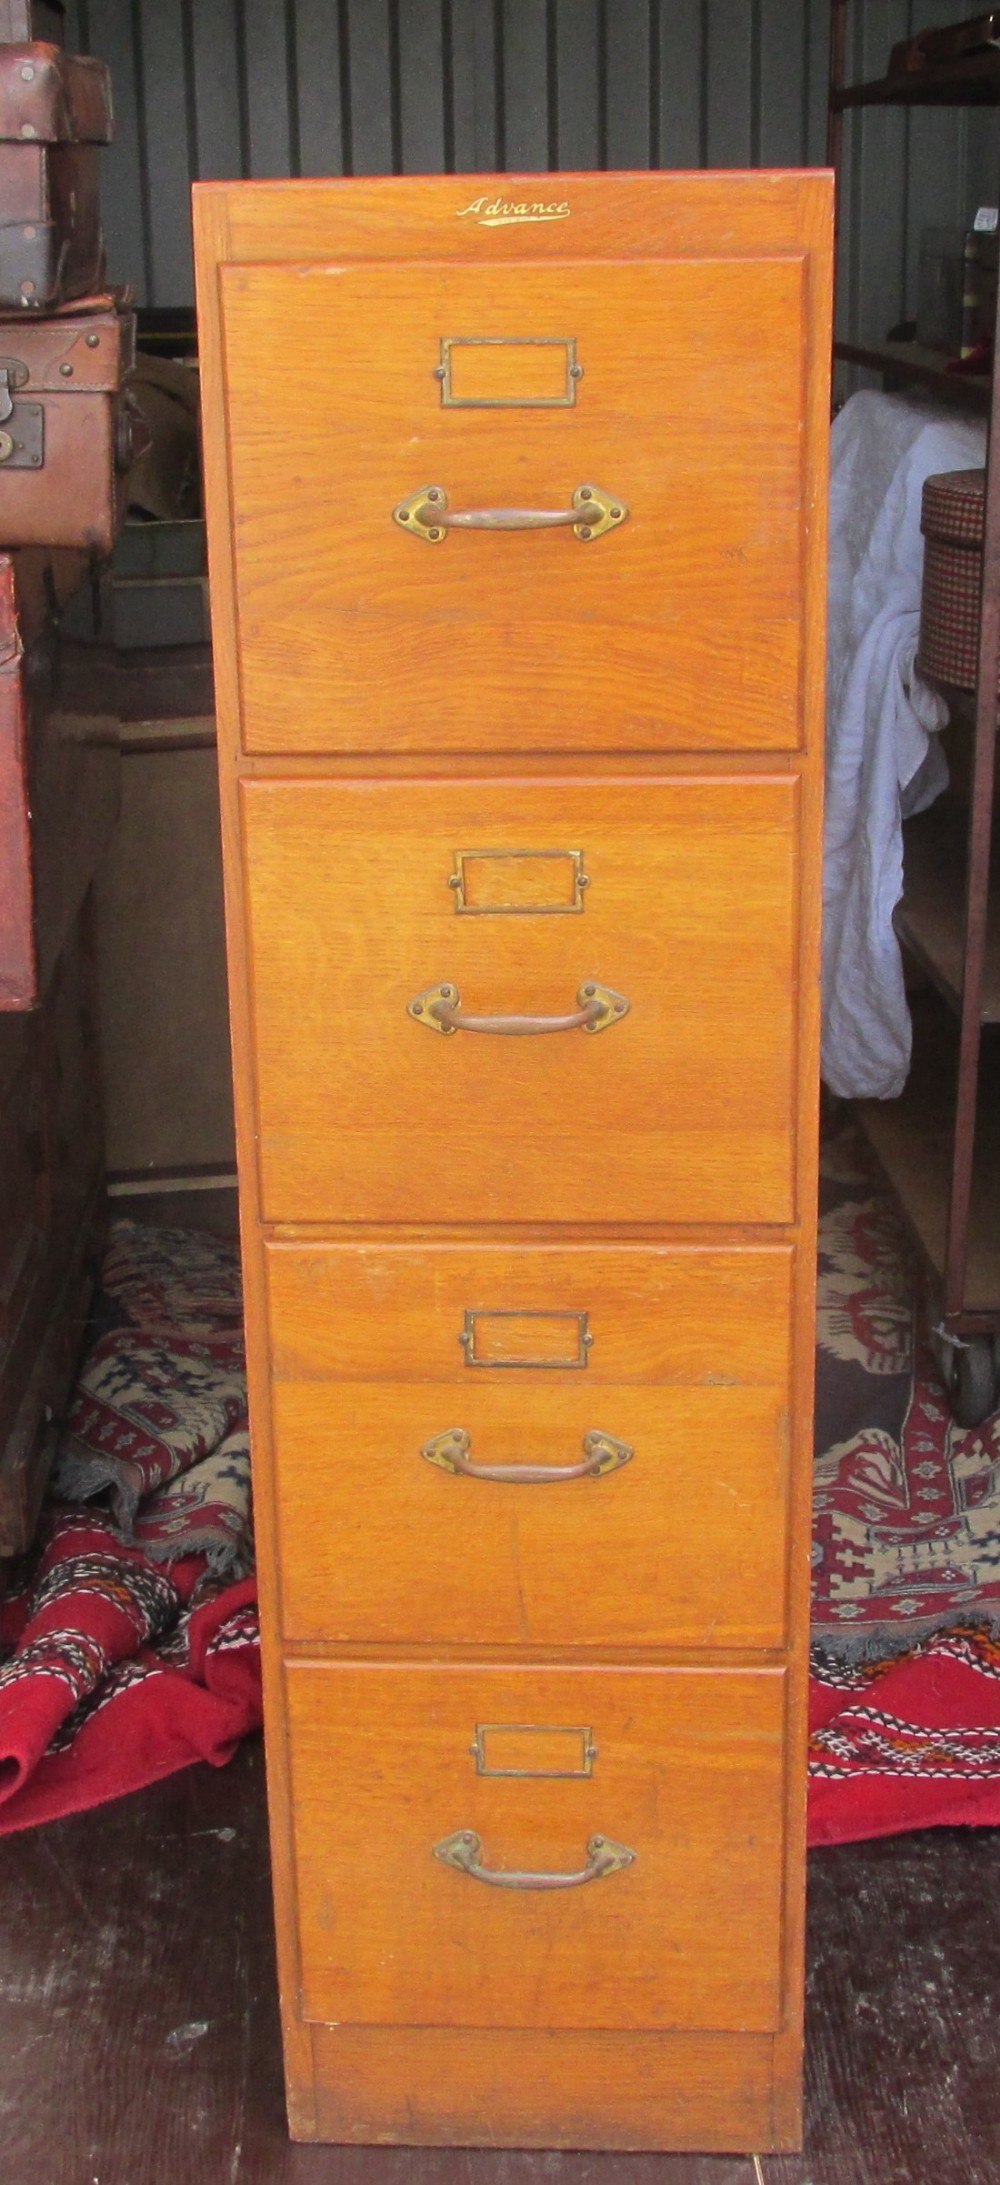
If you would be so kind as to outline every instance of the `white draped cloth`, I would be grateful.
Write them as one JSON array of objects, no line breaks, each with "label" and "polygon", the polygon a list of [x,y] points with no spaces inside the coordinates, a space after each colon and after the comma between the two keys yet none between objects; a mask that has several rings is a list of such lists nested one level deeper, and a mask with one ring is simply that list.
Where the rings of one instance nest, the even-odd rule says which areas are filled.
[{"label": "white draped cloth", "polygon": [[931,474],[984,464],[985,425],[919,399],[865,391],[851,397],[833,423],[831,447],[831,479],[824,901],[822,1069],[827,1085],[841,1096],[891,1098],[901,1093],[910,1064],[911,1030],[893,914],[902,892],[902,819],[930,804],[947,783],[947,766],[935,733],[947,719],[946,705],[915,671],[923,553],[920,519],[923,482]]}]

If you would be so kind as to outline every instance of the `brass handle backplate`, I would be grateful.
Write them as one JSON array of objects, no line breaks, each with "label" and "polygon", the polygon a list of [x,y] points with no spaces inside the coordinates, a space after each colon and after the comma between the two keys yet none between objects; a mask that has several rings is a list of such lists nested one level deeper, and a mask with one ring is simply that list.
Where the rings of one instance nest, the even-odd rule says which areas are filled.
[{"label": "brass handle backplate", "polygon": [[504,1484],[543,1484],[602,1477],[628,1463],[634,1455],[633,1447],[598,1430],[589,1430],[583,1437],[583,1457],[581,1461],[563,1466],[480,1464],[471,1459],[471,1436],[465,1429],[453,1428],[433,1437],[422,1446],[421,1455],[429,1462],[453,1474],[478,1480]]},{"label": "brass handle backplate", "polygon": [[392,519],[413,536],[432,544],[443,543],[450,529],[491,530],[535,530],[571,526],[575,537],[583,543],[591,542],[618,527],[630,514],[625,502],[592,484],[582,484],[573,491],[571,507],[551,510],[505,507],[450,511],[446,489],[437,485],[426,485],[395,505]]},{"label": "brass handle backplate", "polygon": [[473,1830],[458,1830],[433,1846],[433,1855],[455,1870],[491,1886],[519,1890],[549,1890],[576,1887],[611,1876],[632,1864],[638,1855],[630,1848],[600,1835],[591,1836],[586,1847],[587,1866],[575,1871],[523,1871],[488,1868],[480,1863],[481,1839]]},{"label": "brass handle backplate", "polygon": [[479,1016],[462,1013],[459,989],[447,982],[424,991],[408,1003],[408,1013],[431,1030],[445,1034],[464,1031],[512,1036],[554,1033],[580,1029],[592,1033],[601,1032],[625,1016],[631,1007],[627,998],[594,981],[587,981],[578,989],[576,1012],[558,1016],[497,1015]]}]

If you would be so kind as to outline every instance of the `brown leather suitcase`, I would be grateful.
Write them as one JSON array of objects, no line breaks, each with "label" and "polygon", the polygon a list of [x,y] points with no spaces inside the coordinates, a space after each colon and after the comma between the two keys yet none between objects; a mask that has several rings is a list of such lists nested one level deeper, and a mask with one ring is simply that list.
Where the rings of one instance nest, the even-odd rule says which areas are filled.
[{"label": "brown leather suitcase", "polygon": [[32,551],[0,556],[0,1014],[37,1009],[117,818],[119,774],[118,725],[110,710],[113,700],[71,707],[60,687],[54,621],[87,574],[83,556]]},{"label": "brown leather suitcase", "polygon": [[81,548],[101,555],[110,552],[124,514],[126,478],[132,459],[148,444],[148,430],[132,404],[127,383],[135,363],[135,317],[118,296],[106,292],[44,319],[0,317],[0,546],[41,544]]},{"label": "brown leather suitcase", "polygon": [[70,714],[57,689],[58,617],[88,571],[82,554],[29,551],[0,557],[0,1595],[8,1562],[31,1542],[52,1451],[52,1419],[62,1411],[79,1355],[103,1220],[103,1134],[90,883],[115,825],[118,795],[117,723],[109,716]]},{"label": "brown leather suitcase", "polygon": [[105,262],[99,199],[99,152],[112,136],[110,77],[106,65],[92,58],[68,55],[46,42],[0,45],[0,308],[43,310],[101,288]]},{"label": "brown leather suitcase", "polygon": [[31,1544],[54,1446],[53,1420],[62,1414],[79,1357],[104,1225],[102,1117],[90,900],[77,913],[39,1006],[29,1012],[0,1016],[0,1596],[9,1560]]}]

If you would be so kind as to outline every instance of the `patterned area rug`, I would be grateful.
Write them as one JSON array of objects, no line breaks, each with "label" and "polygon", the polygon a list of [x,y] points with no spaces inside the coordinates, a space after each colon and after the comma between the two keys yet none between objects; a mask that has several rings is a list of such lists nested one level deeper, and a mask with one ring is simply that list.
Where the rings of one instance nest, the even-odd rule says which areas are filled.
[{"label": "patterned area rug", "polygon": [[260,1681],[238,1259],[233,1248],[195,1233],[119,1222],[112,1230],[92,1343],[68,1410],[38,1542],[0,1606],[0,1834],[102,1802],[203,1758],[221,1765],[260,1718]]},{"label": "patterned area rug", "polygon": [[1000,1413],[975,1430],[955,1426],[928,1342],[920,1282],[899,1217],[860,1135],[849,1121],[828,1132],[822,1158],[817,1360],[817,1460],[815,1489],[810,1781],[810,1841],[845,1841],[941,1823],[1000,1821]]},{"label": "patterned area rug", "polygon": [[[114,1225],[94,1338],[69,1409],[39,1541],[0,1608],[0,1834],[102,1802],[203,1758],[220,1765],[260,1718],[260,1682],[238,1262],[233,1249],[197,1234]],[[975,1431],[955,1427],[921,1325],[916,1274],[899,1220],[856,1131],[847,1123],[828,1134],[822,1161],[809,1836],[818,1845],[951,1822],[1000,1824],[1000,1413]]]}]

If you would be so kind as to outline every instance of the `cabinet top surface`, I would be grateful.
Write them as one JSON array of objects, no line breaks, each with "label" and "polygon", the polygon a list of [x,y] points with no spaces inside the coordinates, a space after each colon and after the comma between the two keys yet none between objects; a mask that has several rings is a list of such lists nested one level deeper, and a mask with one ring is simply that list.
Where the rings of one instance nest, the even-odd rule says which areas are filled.
[{"label": "cabinet top surface", "polygon": [[832,220],[833,177],[826,169],[712,172],[461,175],[206,183],[194,187],[195,226],[202,260],[285,261],[317,255],[457,258],[487,254],[502,259],[707,252],[825,249]]}]

